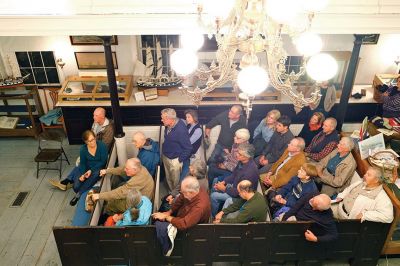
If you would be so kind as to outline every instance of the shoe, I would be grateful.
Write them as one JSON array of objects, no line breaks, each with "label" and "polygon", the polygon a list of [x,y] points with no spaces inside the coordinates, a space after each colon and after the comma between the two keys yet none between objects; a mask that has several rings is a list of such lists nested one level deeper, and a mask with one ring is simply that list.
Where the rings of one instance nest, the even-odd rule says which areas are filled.
[{"label": "shoe", "polygon": [[170,248],[165,255],[169,257],[171,254],[174,248],[174,242],[177,232],[177,228],[171,224],[169,224],[167,228],[168,234],[169,240],[170,238],[171,246]]},{"label": "shoe", "polygon": [[72,183],[68,183],[67,185],[62,184],[60,181],[54,179],[50,179],[49,181],[51,185],[63,191],[65,191],[73,186],[73,184]]},{"label": "shoe", "polygon": [[75,206],[79,200],[80,198],[75,196],[70,202],[69,204],[72,206]]}]

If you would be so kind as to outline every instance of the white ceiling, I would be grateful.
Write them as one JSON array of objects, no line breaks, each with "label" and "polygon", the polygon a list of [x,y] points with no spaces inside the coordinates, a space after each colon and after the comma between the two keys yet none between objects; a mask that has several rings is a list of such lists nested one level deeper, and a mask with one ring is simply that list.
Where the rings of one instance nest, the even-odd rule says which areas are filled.
[{"label": "white ceiling", "polygon": [[[68,35],[110,35],[168,34],[179,33],[190,28],[197,23],[196,4],[194,0],[66,0],[0,0],[0,36],[45,36]],[[328,7],[320,13],[316,14],[313,24],[313,28],[316,32],[328,34],[400,33],[400,0],[330,0]]]}]

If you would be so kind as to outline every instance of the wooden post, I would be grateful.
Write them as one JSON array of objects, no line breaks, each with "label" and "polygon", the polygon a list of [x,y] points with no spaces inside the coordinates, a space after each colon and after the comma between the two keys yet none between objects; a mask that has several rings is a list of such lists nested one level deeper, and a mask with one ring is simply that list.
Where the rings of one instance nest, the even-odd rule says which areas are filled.
[{"label": "wooden post", "polygon": [[360,50],[362,43],[363,38],[368,35],[363,35],[355,34],[355,39],[353,48],[349,64],[347,71],[342,92],[339,105],[337,109],[336,115],[337,123],[337,130],[341,132],[348,105],[349,98],[351,94],[354,82],[358,61]]}]

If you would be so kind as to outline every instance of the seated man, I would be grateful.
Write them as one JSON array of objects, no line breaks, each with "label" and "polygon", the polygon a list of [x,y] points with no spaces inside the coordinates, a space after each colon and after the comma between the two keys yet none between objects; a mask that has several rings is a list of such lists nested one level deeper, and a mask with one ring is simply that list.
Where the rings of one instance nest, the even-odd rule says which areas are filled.
[{"label": "seated man", "polygon": [[165,212],[158,212],[153,214],[152,217],[157,220],[155,224],[157,233],[157,237],[161,243],[163,252],[166,256],[169,256],[173,250],[175,237],[178,230],[186,230],[200,223],[207,223],[210,216],[210,202],[208,193],[200,187],[200,185],[196,177],[188,176],[181,182],[181,192],[174,203],[172,205],[171,209]]},{"label": "seated man", "polygon": [[103,141],[106,145],[108,150],[110,150],[114,137],[114,128],[113,121],[106,118],[106,112],[104,108],[100,107],[99,107],[97,108],[96,108],[93,114],[93,119],[92,130],[96,135],[96,139],[99,140]]},{"label": "seated man", "polygon": [[156,171],[157,165],[159,164],[160,160],[160,156],[159,143],[149,138],[146,138],[143,132],[136,132],[133,136],[132,140],[134,145],[139,151],[137,156],[139,160],[140,160],[142,164],[148,171],[152,176],[154,176]]},{"label": "seated man", "polygon": [[300,168],[306,161],[305,155],[303,151],[304,149],[305,143],[303,139],[299,137],[295,137],[297,138],[292,139],[288,145],[288,147],[279,159],[272,166],[271,171],[266,174],[260,175],[260,179],[262,190],[265,191],[269,187],[277,189],[288,183],[291,178],[296,175],[297,172]]},{"label": "seated man", "polygon": [[330,209],[331,203],[329,196],[322,194],[314,193],[310,193],[301,198],[290,210],[283,215],[283,221],[289,220],[306,221],[311,221],[316,222],[311,225],[310,230],[306,230],[305,235],[306,240],[313,242],[326,242],[331,241],[337,239],[338,235],[337,229],[333,217],[332,210]]},{"label": "seated man", "polygon": [[393,206],[391,201],[382,187],[383,179],[382,173],[380,169],[371,166],[365,174],[362,180],[358,181],[346,188],[343,192],[339,193],[336,199],[337,204],[332,205],[333,216],[338,219],[361,219],[361,222],[367,221],[387,223],[391,223],[393,219]]},{"label": "seated man", "polygon": [[280,157],[283,153],[289,143],[294,137],[292,133],[289,129],[291,123],[291,119],[286,115],[282,115],[277,121],[275,131],[272,136],[269,142],[266,146],[261,155],[255,158],[255,161],[258,165],[260,167],[259,172],[261,174],[266,173],[270,170],[272,166]]},{"label": "seated man", "polygon": [[313,179],[317,174],[315,166],[309,163],[305,163],[298,171],[297,176],[293,176],[289,182],[275,192],[271,191],[268,195],[268,201],[269,199],[271,213],[273,213],[274,218],[277,218],[280,214],[288,211],[292,207],[293,207],[300,198],[309,193],[314,193],[318,192],[317,187]]},{"label": "seated man", "polygon": [[247,180],[251,181],[254,191],[257,187],[258,175],[257,167],[253,159],[254,153],[254,149],[253,145],[247,143],[243,143],[238,146],[238,150],[236,154],[237,158],[239,162],[238,164],[230,176],[224,178],[220,183],[216,177],[213,182],[214,186],[211,195],[211,207],[213,218],[218,213],[225,201],[229,198],[235,198],[239,196],[237,189],[238,183],[243,180]]},{"label": "seated man", "polygon": [[323,130],[314,137],[309,145],[305,148],[306,156],[313,161],[318,162],[320,161],[336,148],[337,143],[339,142],[339,138],[338,133],[336,130],[337,120],[331,117],[326,119],[323,123]]},{"label": "seated man", "polygon": [[266,202],[264,198],[260,193],[253,190],[253,186],[251,182],[247,180],[242,180],[237,186],[237,188],[240,198],[233,201],[233,204],[219,212],[215,217],[214,224],[223,223],[237,223],[260,222],[265,222],[267,214],[267,207]]},{"label": "seated man", "polygon": [[350,185],[351,179],[354,174],[356,167],[356,163],[351,152],[354,147],[354,143],[352,139],[348,137],[343,137],[338,144],[336,149],[318,163],[316,165],[318,176],[315,180],[318,183],[322,183],[322,187],[321,192],[330,196],[332,196],[342,191]]},{"label": "seated man", "polygon": [[124,169],[121,167],[106,169],[101,170],[100,173],[102,176],[106,174],[123,175],[130,177],[126,183],[119,187],[110,191],[92,194],[92,198],[94,201],[99,200],[106,200],[107,204],[105,208],[107,214],[112,215],[117,213],[121,213],[127,210],[126,200],[126,196],[129,191],[135,188],[143,195],[147,197],[152,201],[154,197],[154,180],[145,167],[142,166],[139,159],[135,158],[127,159]]}]

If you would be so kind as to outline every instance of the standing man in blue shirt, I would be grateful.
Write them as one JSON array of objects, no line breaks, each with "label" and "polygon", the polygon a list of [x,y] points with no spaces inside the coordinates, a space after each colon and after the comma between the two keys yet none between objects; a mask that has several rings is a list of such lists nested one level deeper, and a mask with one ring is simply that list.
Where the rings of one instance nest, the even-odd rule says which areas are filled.
[{"label": "standing man in blue shirt", "polygon": [[187,128],[185,124],[182,120],[177,118],[175,110],[171,108],[166,108],[161,111],[161,120],[165,127],[164,136],[164,141],[162,145],[162,160],[164,165],[167,183],[170,192],[179,184],[183,163],[185,162],[189,164],[189,160],[191,155],[192,147],[189,136]]}]

